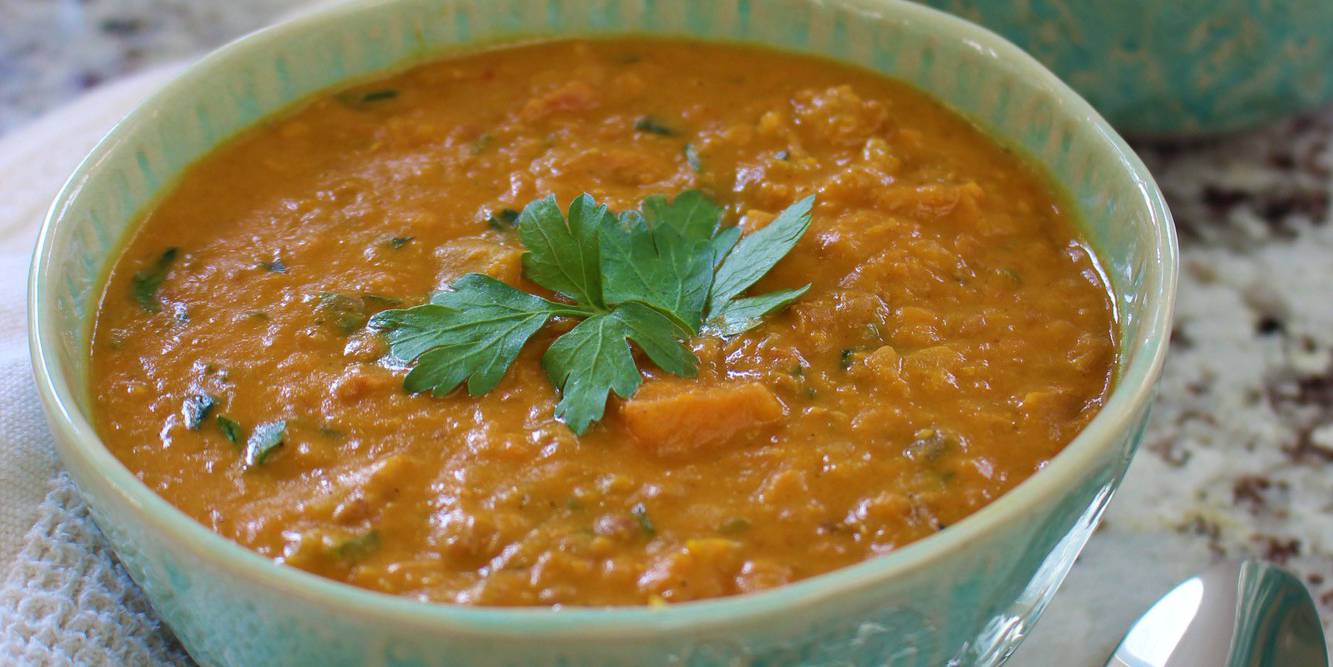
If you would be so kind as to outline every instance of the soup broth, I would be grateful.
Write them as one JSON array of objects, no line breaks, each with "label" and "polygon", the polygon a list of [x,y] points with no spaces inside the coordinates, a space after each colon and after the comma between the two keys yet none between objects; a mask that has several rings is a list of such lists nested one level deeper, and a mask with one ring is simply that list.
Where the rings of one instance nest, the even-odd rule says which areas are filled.
[{"label": "soup broth", "polygon": [[[319,96],[228,143],[195,165],[150,212],[108,278],[90,349],[99,432],[112,452],[158,494],[212,530],[276,561],[358,586],[432,601],[477,605],[624,605],[670,603],[767,589],[891,552],[960,521],[1032,475],[1061,450],[1099,410],[1113,381],[1115,326],[1108,289],[1066,203],[1038,170],[929,97],[901,83],[832,62],[753,48],[679,41],[626,39],[528,44],[434,62],[370,84]],[[543,351],[570,325],[557,321],[536,334],[494,390],[476,397],[460,390],[441,397],[404,391],[405,366],[365,320],[383,309],[415,305],[470,271],[554,298],[525,277],[514,219],[527,203],[553,193],[562,206],[584,191],[618,211],[636,208],[646,196],[699,190],[725,208],[724,222],[750,234],[801,197],[816,195],[810,229],[754,290],[812,287],[791,305],[739,336],[696,336],[687,343],[701,362],[696,379],[667,375],[638,355],[645,383],[631,399],[611,398],[605,417],[579,437],[553,415],[560,396],[540,364]],[[244,441],[280,427],[263,462],[245,460]]]}]

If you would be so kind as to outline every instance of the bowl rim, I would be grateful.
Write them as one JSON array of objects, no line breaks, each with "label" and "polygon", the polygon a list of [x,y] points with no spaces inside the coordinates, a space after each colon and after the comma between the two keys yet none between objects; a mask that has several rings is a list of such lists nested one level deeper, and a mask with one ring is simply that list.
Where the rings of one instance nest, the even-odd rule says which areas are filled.
[{"label": "bowl rim", "polygon": [[1021,520],[1031,506],[1053,501],[1092,470],[1094,463],[1151,403],[1168,344],[1178,271],[1177,241],[1170,212],[1150,173],[1132,149],[1087,102],[1027,53],[991,31],[935,9],[903,0],[829,0],[850,8],[869,9],[921,25],[924,33],[945,36],[993,54],[1036,80],[1058,103],[1058,115],[1091,125],[1117,158],[1117,168],[1130,173],[1154,231],[1144,290],[1149,307],[1140,333],[1129,346],[1141,349],[1128,368],[1124,368],[1103,409],[1046,466],[997,499],[946,529],[881,556],[762,592],[652,607],[481,607],[431,602],[360,588],[277,563],[219,535],[171,505],[145,485],[112,454],[80,411],[54,351],[60,344],[47,288],[57,267],[52,248],[54,229],[105,157],[125,141],[135,128],[152,121],[152,106],[193,85],[203,72],[226,65],[257,46],[284,39],[287,34],[352,19],[392,0],[349,0],[260,29],[208,54],[141,103],[110,130],[87,155],[60,190],[42,222],[32,258],[27,297],[29,346],[38,393],[62,456],[79,456],[141,521],[178,549],[222,572],[325,609],[354,610],[353,618],[377,618],[412,628],[442,629],[461,635],[497,637],[521,632],[527,638],[643,638],[675,629],[723,625],[776,617],[923,569],[1001,525]]}]

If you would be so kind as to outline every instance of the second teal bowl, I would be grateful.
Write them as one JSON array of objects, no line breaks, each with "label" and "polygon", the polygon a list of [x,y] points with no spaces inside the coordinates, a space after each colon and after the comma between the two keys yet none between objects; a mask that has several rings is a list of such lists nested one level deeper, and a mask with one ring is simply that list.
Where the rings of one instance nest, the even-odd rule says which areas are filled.
[{"label": "second teal bowl", "polygon": [[[1007,658],[1046,605],[1092,532],[1140,439],[1169,334],[1177,265],[1173,227],[1162,197],[1141,162],[1090,106],[1023,52],[988,31],[920,5],[883,0],[360,0],[258,33],[205,58],[119,124],[81,165],[58,196],[38,239],[29,290],[30,340],[37,383],[59,454],[122,562],[190,653],[203,665],[586,666],[991,665]],[[855,566],[763,593],[656,608],[566,609],[495,609],[429,604],[355,588],[276,564],[211,532],[152,493],[103,446],[94,430],[87,373],[89,325],[109,267],[144,210],[191,164],[233,135],[313,93],[432,58],[523,38],[651,34],[758,43],[857,64],[916,85],[970,118],[991,135],[1028,154],[1070,193],[1114,290],[1120,329],[1119,381],[1103,410],[1046,468],[983,510],[930,538]]]},{"label": "second teal bowl", "polygon": [[922,0],[993,29],[1029,51],[1083,95],[1123,133],[1149,137],[1173,137],[1220,133],[1253,126],[1333,101],[1333,0]]}]

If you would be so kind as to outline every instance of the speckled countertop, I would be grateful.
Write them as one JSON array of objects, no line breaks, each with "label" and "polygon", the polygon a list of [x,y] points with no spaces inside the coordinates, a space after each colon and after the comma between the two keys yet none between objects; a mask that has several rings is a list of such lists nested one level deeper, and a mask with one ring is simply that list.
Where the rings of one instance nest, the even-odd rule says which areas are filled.
[{"label": "speckled countertop", "polygon": [[[1180,232],[1183,261],[1175,338],[1148,437],[1104,523],[1038,627],[1012,662],[1019,665],[1098,665],[1133,616],[1177,581],[1220,557],[1259,556],[1287,566],[1305,578],[1320,601],[1327,630],[1333,622],[1333,223],[1333,108],[1240,135],[1191,144],[1137,146],[1168,195]],[[267,22],[301,4],[304,0],[0,0],[0,134],[104,82],[157,63],[190,56]]]},{"label": "speckled countertop", "polygon": [[158,63],[196,55],[265,24],[309,0],[0,0],[0,134],[100,84]]}]

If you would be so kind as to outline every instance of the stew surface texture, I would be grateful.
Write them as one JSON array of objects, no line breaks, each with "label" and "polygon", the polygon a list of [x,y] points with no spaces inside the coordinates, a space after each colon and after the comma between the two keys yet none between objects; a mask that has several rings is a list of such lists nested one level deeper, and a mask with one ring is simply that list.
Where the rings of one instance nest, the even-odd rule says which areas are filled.
[{"label": "stew surface texture", "polygon": [[[427,600],[474,605],[609,605],[670,603],[767,589],[892,551],[960,521],[1030,476],[1061,450],[1101,407],[1113,381],[1116,327],[1106,285],[1065,204],[1042,175],[956,115],[906,85],[830,62],[745,47],[636,39],[525,45],[431,63],[385,80],[320,97],[237,138],[202,161],[150,212],[109,277],[95,326],[91,352],[98,430],[114,454],[156,492],[211,529],[274,560],[358,586]],[[550,297],[524,278],[513,220],[526,203],[553,193],[563,206],[584,191],[618,211],[636,208],[645,196],[699,189],[726,209],[725,223],[750,233],[801,197],[817,195],[811,229],[753,292],[813,284],[809,292],[755,329],[728,339],[699,337],[689,343],[701,362],[695,380],[669,376],[640,359],[646,382],[632,400],[611,399],[604,419],[579,438],[552,414],[559,396],[539,362],[561,324],[539,331],[495,390],[482,396],[410,394],[403,389],[405,370],[366,319],[382,309],[415,305],[462,274],[475,271]],[[247,463],[244,444],[255,437],[277,446]]]}]

